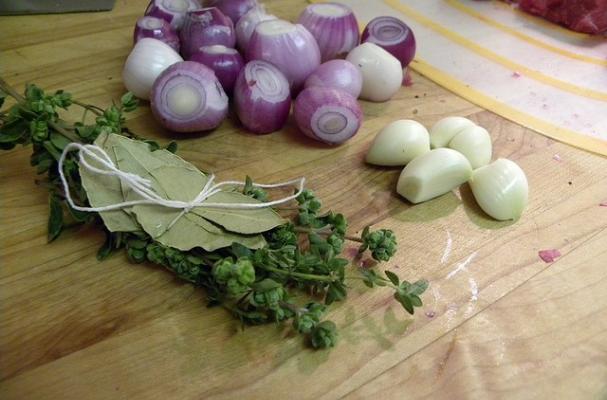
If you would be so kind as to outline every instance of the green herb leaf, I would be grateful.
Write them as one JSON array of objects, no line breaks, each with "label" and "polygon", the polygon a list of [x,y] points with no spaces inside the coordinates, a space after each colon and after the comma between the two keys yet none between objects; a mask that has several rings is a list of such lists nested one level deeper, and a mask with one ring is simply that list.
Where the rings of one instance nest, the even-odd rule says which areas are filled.
[{"label": "green herb leaf", "polygon": [[29,132],[29,123],[22,119],[18,119],[7,123],[3,125],[0,129],[0,144],[16,144],[23,140]]},{"label": "green herb leaf", "polygon": [[48,231],[48,241],[50,242],[54,240],[58,237],[61,232],[63,228],[63,213],[62,202],[57,196],[51,195],[49,198],[49,208]]},{"label": "green herb leaf", "polygon": [[57,150],[62,151],[63,151],[68,144],[72,142],[64,136],[54,131],[50,133],[50,141]]},{"label": "green herb leaf", "polygon": [[387,270],[383,272],[385,273],[385,274],[392,283],[393,284],[397,286],[399,285],[399,281],[400,281],[399,277],[394,273],[390,271]]},{"label": "green herb leaf", "polygon": [[167,145],[166,150],[168,151],[175,154],[177,152],[178,146],[177,142],[173,141],[172,141]]}]

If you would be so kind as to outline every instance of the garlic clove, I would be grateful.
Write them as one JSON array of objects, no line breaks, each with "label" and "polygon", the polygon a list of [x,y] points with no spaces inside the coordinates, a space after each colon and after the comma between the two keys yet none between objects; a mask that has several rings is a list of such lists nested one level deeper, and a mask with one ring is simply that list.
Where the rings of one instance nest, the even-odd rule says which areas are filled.
[{"label": "garlic clove", "polygon": [[366,156],[366,162],[371,164],[383,166],[401,166],[406,164],[418,156],[422,155],[430,150],[429,135],[425,127],[416,121],[410,120],[397,120],[384,127],[376,136]]},{"label": "garlic clove", "polygon": [[455,135],[455,137],[449,142],[448,147],[462,153],[470,162],[473,169],[486,165],[491,162],[492,152],[492,143],[491,138],[486,129],[476,125],[474,126],[468,126]]},{"label": "garlic clove", "polygon": [[430,142],[432,149],[436,148],[447,147],[450,141],[462,130],[467,127],[476,125],[474,122],[466,118],[457,116],[450,116],[452,117],[447,117],[440,120],[430,129]]},{"label": "garlic clove", "polygon": [[510,160],[501,158],[488,165],[476,169],[473,173],[469,183],[475,198],[482,210],[490,216],[498,220],[516,220],[521,216],[528,202],[528,182],[524,171],[514,162]]},{"label": "garlic clove", "polygon": [[470,164],[467,158],[460,153],[454,150],[446,148],[441,148],[432,150],[412,160],[403,170],[399,178],[397,186],[397,192],[408,200],[413,203],[419,203],[428,200],[446,193],[466,182],[470,178],[472,171]]}]

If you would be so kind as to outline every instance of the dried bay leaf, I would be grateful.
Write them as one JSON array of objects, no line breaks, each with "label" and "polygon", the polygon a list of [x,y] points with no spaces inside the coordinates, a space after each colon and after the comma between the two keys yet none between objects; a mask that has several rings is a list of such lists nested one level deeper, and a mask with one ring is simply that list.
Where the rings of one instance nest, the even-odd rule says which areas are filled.
[{"label": "dried bay leaf", "polygon": [[[197,207],[192,210],[192,212],[213,222],[220,225],[230,231],[245,234],[252,234],[264,232],[286,223],[286,221],[281,217],[270,207],[265,208],[248,210],[228,209]],[[204,202],[227,203],[261,203],[257,200],[238,192],[224,192],[215,193]]]},{"label": "dried bay leaf", "polygon": [[137,205],[133,210],[144,230],[157,241],[165,245],[185,251],[197,247],[201,247],[207,251],[211,251],[230,246],[235,242],[252,249],[264,247],[266,243],[262,235],[241,235],[229,232],[222,229],[193,213],[188,213],[179,218],[169,230],[165,229],[180,214],[180,210],[174,210],[155,205]]},{"label": "dried bay leaf", "polygon": [[[79,168],[82,185],[86,192],[88,200],[92,207],[98,207],[110,205],[122,202],[124,198],[121,187],[121,183],[118,178],[109,176],[95,174],[83,168]],[[112,232],[128,232],[139,231],[140,227],[134,218],[124,210],[116,210],[112,211],[101,212],[100,215],[106,227]],[[109,141],[111,146],[112,139],[105,135],[100,135],[94,143],[103,148],[112,159],[113,152],[109,151],[104,145]],[[100,164],[92,160],[87,160],[91,165],[101,168]],[[113,159],[114,163],[117,160]]]},{"label": "dried bay leaf", "polygon": [[[160,243],[183,250],[188,250],[194,247],[201,247],[209,251],[239,243],[250,248],[260,248],[266,244],[265,239],[259,234],[287,222],[271,208],[264,208],[256,210],[235,210],[198,207],[188,213],[182,215],[182,210],[158,205],[139,205],[121,211],[121,216],[134,217],[137,222],[134,230],[142,229]],[[149,180],[154,191],[161,197],[172,200],[191,201],[198,195],[208,181],[208,177],[191,164],[166,150],[152,151],[146,143],[129,139],[118,135],[107,135],[99,138],[96,144],[103,147],[121,171],[132,173]],[[139,195],[115,177],[96,175],[94,180],[99,183],[108,178],[111,184],[93,184],[95,190],[112,199],[111,204],[138,199]],[[259,203],[259,201],[235,191],[222,191],[210,197],[207,202],[231,203]]]}]

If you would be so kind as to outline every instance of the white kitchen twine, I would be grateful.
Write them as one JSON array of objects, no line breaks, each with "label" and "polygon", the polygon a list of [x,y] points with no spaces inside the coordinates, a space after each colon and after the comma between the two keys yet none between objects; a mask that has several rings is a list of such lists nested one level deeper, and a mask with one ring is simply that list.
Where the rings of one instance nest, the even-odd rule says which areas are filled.
[{"label": "white kitchen twine", "polygon": [[[144,204],[159,205],[169,208],[182,209],[181,213],[168,225],[167,230],[171,228],[181,217],[196,207],[227,209],[251,210],[265,208],[286,203],[295,199],[304,191],[305,177],[274,184],[263,184],[253,183],[253,186],[261,188],[279,188],[298,184],[298,190],[295,194],[272,201],[259,203],[230,203],[204,202],[211,196],[221,191],[223,186],[244,185],[243,181],[225,181],[213,184],[215,175],[210,175],[207,182],[198,195],[191,201],[169,200],[160,196],[154,191],[151,181],[136,174],[122,171],[118,169],[106,152],[101,147],[94,145],[84,145],[77,143],[70,143],[65,148],[59,160],[58,167],[66,198],[70,206],[75,210],[87,212],[98,212],[111,211]],[[129,201],[98,207],[85,207],[75,204],[71,196],[68,183],[64,173],[63,167],[67,154],[74,150],[78,150],[80,167],[85,168],[89,171],[98,174],[116,177],[141,197],[141,199]],[[85,155],[101,164],[106,169],[100,169],[91,165],[86,159]]]}]

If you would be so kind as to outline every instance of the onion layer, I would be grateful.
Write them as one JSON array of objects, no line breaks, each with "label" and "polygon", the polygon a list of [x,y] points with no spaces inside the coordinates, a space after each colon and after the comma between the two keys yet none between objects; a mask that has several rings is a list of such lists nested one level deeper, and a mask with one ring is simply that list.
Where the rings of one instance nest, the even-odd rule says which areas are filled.
[{"label": "onion layer", "polygon": [[270,63],[260,60],[254,60],[247,63],[237,79],[234,91],[234,99],[236,111],[239,119],[246,128],[254,133],[261,134],[271,133],[282,128],[286,122],[290,111],[291,100],[288,81],[282,72]]},{"label": "onion layer", "polygon": [[201,46],[222,45],[232,49],[235,45],[236,38],[233,25],[231,20],[226,16],[216,7],[210,7],[188,12],[185,19],[180,35],[182,55],[188,60]]},{"label": "onion layer", "polygon": [[249,41],[257,25],[261,22],[269,20],[274,20],[278,19],[276,16],[266,13],[262,5],[253,8],[240,18],[235,27],[238,48],[243,52],[247,49]]},{"label": "onion layer", "polygon": [[122,77],[126,88],[138,97],[146,100],[150,98],[150,92],[157,77],[167,68],[171,65],[178,62],[183,61],[180,55],[167,44],[156,39],[148,38],[143,38],[137,42],[128,57],[123,68]]},{"label": "onion layer", "polygon": [[184,61],[175,64],[165,70],[155,82],[151,95],[151,108],[154,116],[167,129],[178,132],[195,132],[213,129],[219,125],[226,117],[228,109],[228,98],[212,70],[202,64],[191,61]]},{"label": "onion layer", "polygon": [[383,48],[394,56],[400,61],[403,68],[407,67],[414,57],[416,50],[416,43],[414,35],[412,31],[404,22],[397,18],[389,16],[382,16],[375,18],[369,22],[362,34],[362,42],[369,42],[374,43]]},{"label": "onion layer", "polygon": [[300,16],[297,22],[307,28],[317,41],[321,54],[321,60],[324,62],[336,58],[342,58],[351,50],[358,45],[360,34],[357,21],[351,9],[346,5],[335,3],[322,3],[308,5]]},{"label": "onion layer", "polygon": [[146,9],[145,14],[147,16],[151,16],[163,19],[170,23],[173,29],[178,30],[182,27],[185,16],[188,11],[194,10],[200,8],[201,4],[196,0],[151,0]]},{"label": "onion layer", "polygon": [[177,34],[166,20],[150,16],[143,16],[138,19],[134,31],[134,43],[136,43],[143,38],[153,38],[161,41],[172,47],[175,51],[179,52],[180,44]]},{"label": "onion layer", "polygon": [[360,128],[362,120],[362,111],[355,97],[348,93],[337,89],[314,86],[303,90],[296,99],[294,107],[294,116],[298,127],[305,135],[317,140],[330,144],[340,144],[354,136]]},{"label": "onion layer", "polygon": [[305,81],[305,88],[316,86],[322,86],[331,87],[345,91],[349,93],[356,98],[360,95],[362,87],[362,75],[359,69],[350,62],[345,60],[330,60],[320,65]]},{"label": "onion layer", "polygon": [[282,20],[272,20],[259,23],[255,29],[248,46],[246,56],[247,60],[253,60],[260,59],[274,64],[286,77],[290,84],[292,91],[296,92],[300,90],[308,76],[320,65],[320,51],[315,39],[307,29],[301,25]]},{"label": "onion layer", "polygon": [[258,4],[257,0],[215,0],[211,1],[209,5],[214,6],[218,8],[227,16],[233,21],[235,26],[240,19],[244,15],[251,9],[259,5]]},{"label": "onion layer", "polygon": [[244,65],[243,59],[235,49],[229,48],[222,45],[215,45],[211,46],[203,46],[188,59],[191,61],[195,61],[205,65],[213,70],[217,78],[227,93],[232,93],[236,79]]}]

